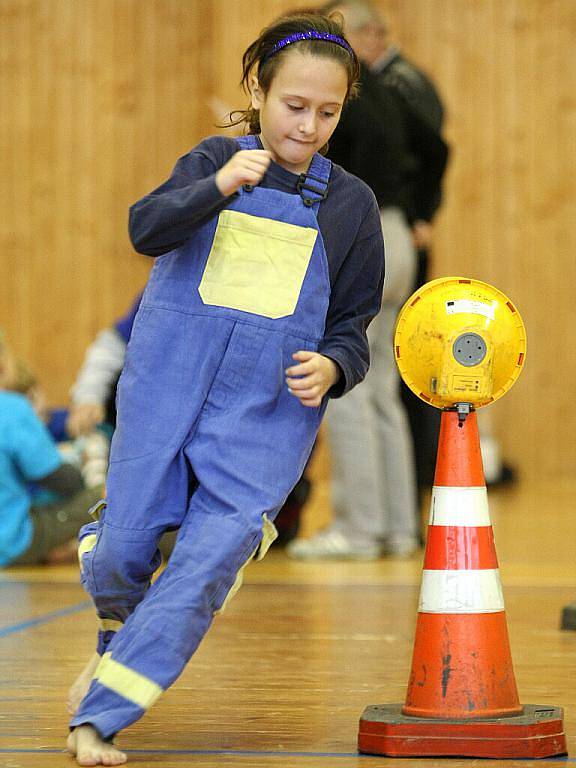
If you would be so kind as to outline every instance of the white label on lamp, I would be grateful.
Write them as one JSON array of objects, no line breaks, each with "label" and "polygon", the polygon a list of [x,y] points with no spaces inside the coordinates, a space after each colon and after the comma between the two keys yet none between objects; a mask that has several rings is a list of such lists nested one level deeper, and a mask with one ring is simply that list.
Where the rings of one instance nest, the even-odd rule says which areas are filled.
[{"label": "white label on lamp", "polygon": [[447,314],[469,313],[482,315],[494,321],[495,307],[495,302],[488,304],[483,302],[463,299],[459,300],[449,301],[446,302],[446,310]]}]

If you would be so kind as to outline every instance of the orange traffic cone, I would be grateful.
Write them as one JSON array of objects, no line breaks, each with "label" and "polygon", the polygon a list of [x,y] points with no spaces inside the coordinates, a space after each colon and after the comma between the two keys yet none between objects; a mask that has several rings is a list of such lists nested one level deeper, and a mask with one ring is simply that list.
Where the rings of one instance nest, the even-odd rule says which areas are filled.
[{"label": "orange traffic cone", "polygon": [[520,704],[513,671],[502,592],[485,487],[476,418],[473,410],[463,422],[456,411],[446,410],[442,414],[439,443],[412,665],[405,704],[367,707],[361,719],[358,741],[361,752],[394,756],[545,757],[567,753],[562,709],[555,707]]}]

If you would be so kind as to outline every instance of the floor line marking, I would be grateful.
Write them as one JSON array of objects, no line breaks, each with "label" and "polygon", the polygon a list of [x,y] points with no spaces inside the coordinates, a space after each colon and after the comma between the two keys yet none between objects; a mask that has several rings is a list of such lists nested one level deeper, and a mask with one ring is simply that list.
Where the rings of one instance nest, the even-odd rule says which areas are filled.
[{"label": "floor line marking", "polygon": [[37,626],[50,622],[54,620],[86,610],[92,606],[92,602],[85,601],[84,602],[28,620],[11,625],[0,627],[0,638]]},{"label": "floor line marking", "polygon": [[[125,749],[118,747],[127,754],[176,755],[216,755],[268,757],[341,758],[382,758],[382,755],[378,755],[355,752],[323,752],[255,750],[207,749]],[[47,748],[33,749],[0,749],[0,754],[65,754],[68,750]],[[566,756],[558,756],[547,758],[538,758],[538,765],[542,766],[552,762],[576,763],[576,758],[570,758]],[[514,758],[514,760],[521,762],[534,762],[536,758],[532,757]],[[449,760],[458,758],[446,757],[441,759]],[[495,760],[501,758],[487,758],[487,760]],[[416,758],[401,758],[405,759],[418,759]]]}]

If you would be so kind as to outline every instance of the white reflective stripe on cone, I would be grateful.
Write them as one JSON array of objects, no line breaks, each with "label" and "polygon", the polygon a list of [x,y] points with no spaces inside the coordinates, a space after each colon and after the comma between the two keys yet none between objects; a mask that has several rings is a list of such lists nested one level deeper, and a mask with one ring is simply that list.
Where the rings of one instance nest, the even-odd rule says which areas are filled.
[{"label": "white reflective stripe on cone", "polygon": [[499,569],[465,570],[428,570],[424,569],[423,574],[418,611],[428,613],[486,613],[504,611],[504,602],[500,578]]},{"label": "white reflective stripe on cone", "polygon": [[429,521],[431,525],[446,526],[461,526],[482,527],[491,525],[486,487],[455,487],[433,486]]}]

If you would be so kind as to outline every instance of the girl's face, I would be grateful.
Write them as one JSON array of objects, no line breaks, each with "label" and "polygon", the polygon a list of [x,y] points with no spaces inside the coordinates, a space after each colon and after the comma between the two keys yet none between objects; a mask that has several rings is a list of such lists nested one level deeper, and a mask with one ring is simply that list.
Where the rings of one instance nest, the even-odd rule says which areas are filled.
[{"label": "girl's face", "polygon": [[271,152],[273,160],[286,169],[294,173],[306,172],[315,153],[326,144],[337,125],[347,92],[348,82],[346,70],[339,62],[327,57],[318,56],[293,50],[285,54],[266,94],[253,79],[252,106],[260,111],[261,139],[263,146]]}]

